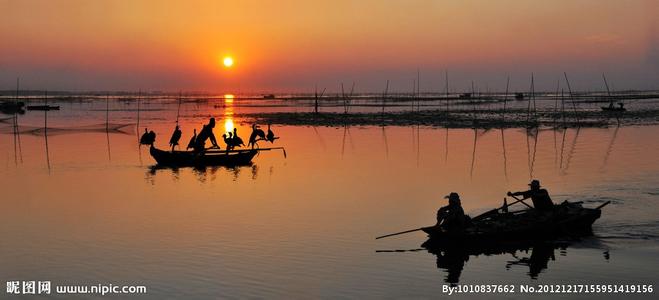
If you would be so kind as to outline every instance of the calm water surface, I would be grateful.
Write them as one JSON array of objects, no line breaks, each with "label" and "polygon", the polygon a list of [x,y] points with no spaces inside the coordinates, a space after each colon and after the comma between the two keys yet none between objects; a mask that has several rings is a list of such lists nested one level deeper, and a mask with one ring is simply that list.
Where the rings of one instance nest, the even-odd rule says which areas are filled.
[{"label": "calm water surface", "polygon": [[[49,138],[43,136],[44,112],[29,112],[18,119],[22,135],[0,134],[0,280],[49,280],[56,284],[92,284],[105,283],[147,285],[150,298],[247,298],[436,298],[448,282],[465,284],[500,283],[513,284],[610,283],[657,284],[659,259],[659,162],[659,127],[550,130],[452,130],[418,127],[273,127],[280,138],[274,146],[286,146],[287,159],[279,152],[262,152],[251,166],[238,168],[172,169],[155,168],[147,147],[138,147],[135,130],[136,110],[113,102],[109,122],[134,124],[106,134],[104,102],[62,105],[62,110],[48,113]],[[419,248],[426,235],[417,233],[375,241],[374,236],[433,224],[437,208],[445,204],[443,196],[453,191],[460,192],[465,210],[472,216],[501,204],[506,191],[523,189],[530,178],[539,178],[555,200],[583,201],[588,208],[612,200],[594,226],[595,236],[577,241],[562,241],[557,245],[538,245],[510,254],[469,256],[457,260]],[[241,109],[228,105],[201,107],[186,104],[180,111],[184,144],[209,115],[217,118],[216,136],[235,126],[246,141],[250,127],[232,116]],[[155,145],[165,149],[177,115],[176,103],[153,105],[141,111],[140,132],[145,126],[159,134]],[[12,132],[11,120],[0,123],[1,132]],[[510,298],[527,298],[518,294]]]}]

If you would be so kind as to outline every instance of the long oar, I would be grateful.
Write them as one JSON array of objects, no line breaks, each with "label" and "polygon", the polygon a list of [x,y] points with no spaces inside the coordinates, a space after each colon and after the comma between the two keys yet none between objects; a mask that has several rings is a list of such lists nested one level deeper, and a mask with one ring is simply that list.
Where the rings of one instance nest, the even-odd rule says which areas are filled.
[{"label": "long oar", "polygon": [[218,153],[222,154],[227,153],[240,153],[254,151],[254,150],[259,151],[281,150],[282,150],[285,158],[288,156],[284,147],[276,147],[266,148],[248,149],[228,150],[223,150],[215,149],[211,147],[206,149],[205,153]]},{"label": "long oar", "polygon": [[611,201],[608,201],[595,208],[596,209],[600,209],[611,203]]},{"label": "long oar", "polygon": [[413,229],[400,232],[389,234],[377,237],[375,238],[378,239],[379,239],[392,236],[399,235],[407,233],[419,231],[431,227],[420,227],[422,228]]}]

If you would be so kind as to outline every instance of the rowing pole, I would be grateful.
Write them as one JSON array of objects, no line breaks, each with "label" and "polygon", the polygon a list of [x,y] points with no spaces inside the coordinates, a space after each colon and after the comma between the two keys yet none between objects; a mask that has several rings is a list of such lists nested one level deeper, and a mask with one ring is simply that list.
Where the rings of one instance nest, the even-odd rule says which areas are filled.
[{"label": "rowing pole", "polygon": [[[490,214],[494,213],[503,208],[508,207],[516,203],[521,202],[527,206],[530,207],[529,205],[522,201],[526,200],[524,199],[520,199],[513,196],[510,196],[518,201],[514,202],[506,205],[500,208],[496,208],[481,214],[477,216],[472,219],[474,221],[484,218]],[[404,231],[385,235],[377,237],[375,239],[379,239],[392,236],[399,235],[407,233],[419,231],[424,229],[433,227],[434,226],[431,226],[427,227],[423,227]],[[602,207],[608,203],[605,204],[601,206]]]},{"label": "rowing pole", "polygon": [[[288,156],[284,147],[272,147],[270,148],[260,148],[250,149],[228,150],[222,150],[214,148],[208,148],[202,153],[214,153],[223,154],[238,153],[242,153],[254,151],[263,151],[278,150],[282,150],[285,158]],[[212,150],[212,149],[216,149],[217,150]]]}]

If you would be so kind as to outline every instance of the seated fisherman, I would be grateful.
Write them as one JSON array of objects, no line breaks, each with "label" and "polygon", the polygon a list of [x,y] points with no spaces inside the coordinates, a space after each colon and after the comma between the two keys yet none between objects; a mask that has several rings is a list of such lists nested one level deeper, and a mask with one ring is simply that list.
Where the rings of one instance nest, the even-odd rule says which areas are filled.
[{"label": "seated fisherman", "polygon": [[215,127],[215,118],[210,118],[208,125],[203,125],[202,129],[197,136],[195,140],[193,148],[195,152],[201,152],[205,150],[205,143],[207,139],[210,139],[212,146],[218,148],[217,142],[213,132],[213,128]]},{"label": "seated fisherman", "polygon": [[458,194],[454,192],[444,198],[449,199],[449,204],[446,206],[440,208],[437,213],[437,226],[439,226],[446,231],[451,232],[461,232],[466,226],[466,217],[463,209],[461,205],[460,199]]},{"label": "seated fisherman", "polygon": [[508,196],[521,196],[525,199],[531,198],[534,206],[536,210],[543,211],[552,211],[554,206],[552,201],[547,190],[540,188],[540,182],[537,180],[532,180],[530,184],[530,190],[517,192],[513,193],[508,191]]}]

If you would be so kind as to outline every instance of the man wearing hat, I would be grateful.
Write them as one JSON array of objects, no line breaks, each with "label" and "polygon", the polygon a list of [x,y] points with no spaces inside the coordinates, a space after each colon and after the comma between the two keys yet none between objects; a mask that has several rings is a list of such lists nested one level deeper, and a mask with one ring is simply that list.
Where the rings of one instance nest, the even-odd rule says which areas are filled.
[{"label": "man wearing hat", "polygon": [[508,196],[521,196],[525,199],[532,198],[533,206],[539,211],[552,211],[554,206],[552,201],[547,190],[540,188],[540,181],[533,179],[529,185],[531,190],[525,191],[516,192],[514,193],[508,192]]},{"label": "man wearing hat", "polygon": [[466,223],[465,216],[463,209],[461,205],[460,199],[458,193],[453,192],[444,197],[449,200],[449,204],[446,206],[440,208],[437,213],[437,225],[449,232],[458,232],[462,231],[465,227]]}]

